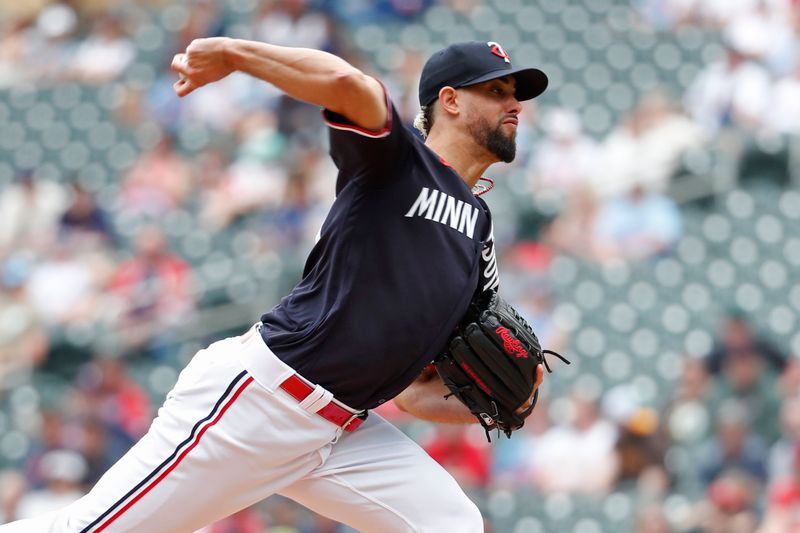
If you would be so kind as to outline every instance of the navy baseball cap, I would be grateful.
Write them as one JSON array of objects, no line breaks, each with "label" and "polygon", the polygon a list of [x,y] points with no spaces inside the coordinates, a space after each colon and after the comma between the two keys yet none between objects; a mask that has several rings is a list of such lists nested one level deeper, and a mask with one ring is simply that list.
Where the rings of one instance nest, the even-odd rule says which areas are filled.
[{"label": "navy baseball cap", "polygon": [[541,70],[534,68],[514,68],[507,53],[499,43],[491,41],[469,41],[451,45],[433,54],[423,67],[419,85],[419,100],[421,106],[427,106],[437,99],[441,88],[447,86],[458,88],[472,85],[510,75],[515,77],[516,81],[515,97],[520,101],[529,100],[541,94],[548,86],[548,78]]}]

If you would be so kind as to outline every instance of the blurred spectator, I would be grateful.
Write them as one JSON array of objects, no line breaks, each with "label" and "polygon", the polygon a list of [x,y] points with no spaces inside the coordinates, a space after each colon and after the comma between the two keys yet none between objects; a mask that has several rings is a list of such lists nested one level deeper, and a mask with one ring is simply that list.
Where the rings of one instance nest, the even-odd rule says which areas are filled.
[{"label": "blurred spectator", "polygon": [[284,197],[275,207],[274,211],[267,214],[265,224],[270,228],[266,232],[276,245],[276,249],[298,251],[311,242],[308,238],[308,215],[311,208],[308,186],[306,180],[302,174],[296,173],[287,180]]},{"label": "blurred spectator", "polygon": [[17,373],[29,372],[45,359],[49,346],[49,339],[43,323],[36,311],[28,300],[25,283],[32,267],[31,259],[20,253],[11,256],[0,264],[0,398],[4,389],[13,385],[17,381],[11,377]]},{"label": "blurred spectator", "polygon": [[277,208],[286,194],[287,184],[287,165],[280,165],[277,160],[286,150],[286,141],[277,128],[277,117],[272,112],[260,111],[252,113],[237,124],[237,134],[241,140],[233,163],[218,176],[210,176],[207,171],[202,170],[205,182],[210,185],[206,190],[203,209],[203,216],[210,228],[217,230],[226,227],[241,216],[269,208]]},{"label": "blurred spectator", "polygon": [[790,75],[777,80],[771,87],[770,100],[766,118],[768,125],[772,131],[783,134],[800,134],[800,122],[794,118],[800,116],[800,44],[798,47],[796,65]]},{"label": "blurred spectator", "polygon": [[734,13],[724,28],[728,41],[736,44],[750,52],[750,58],[766,66],[771,73],[781,76],[787,74],[796,60],[796,51],[793,47],[794,36],[792,26],[791,8],[785,0],[758,0],[750,3],[748,8]]},{"label": "blurred spectator", "polygon": [[540,436],[537,447],[538,452],[532,459],[532,480],[537,489],[549,493],[559,492],[603,495],[609,492],[613,484],[616,465],[614,447],[618,434],[613,424],[601,416],[596,401],[573,394],[570,401],[568,417],[565,422],[558,423]]},{"label": "blurred spectator", "polygon": [[80,371],[76,380],[78,388],[83,396],[84,413],[98,419],[115,428],[119,428],[132,440],[140,438],[146,431],[150,424],[152,417],[149,397],[144,389],[129,377],[127,366],[122,358],[109,356],[101,357],[96,356],[93,361],[84,366]]},{"label": "blurred spectator", "polygon": [[800,360],[796,357],[790,357],[787,361],[780,378],[779,386],[781,395],[784,398],[792,396],[800,396]]},{"label": "blurred spectator", "polygon": [[311,8],[308,0],[279,0],[263,4],[255,22],[255,39],[283,46],[303,47],[335,52],[336,48],[333,40],[332,21],[322,13]]},{"label": "blurred spectator", "polygon": [[95,17],[90,34],[81,42],[76,51],[72,66],[74,77],[83,82],[97,84],[106,83],[115,79],[122,75],[132,63],[136,55],[136,48],[124,31],[122,21],[109,14]]},{"label": "blurred spectator", "polygon": [[24,496],[27,489],[26,479],[17,471],[13,470],[0,470],[0,524],[12,521],[18,518],[17,509],[20,499]]},{"label": "blurred spectator", "polygon": [[120,430],[120,428],[104,421],[88,410],[73,422],[70,431],[70,446],[80,453],[86,462],[86,471],[83,481],[88,486],[94,485],[122,455],[128,451],[136,441]]},{"label": "blurred spectator", "polygon": [[29,45],[28,33],[30,22],[20,17],[3,17],[0,21],[0,88],[12,86],[28,80],[33,76],[32,68],[26,62]]},{"label": "blurred spectator", "polygon": [[526,279],[517,288],[512,299],[513,305],[523,317],[531,326],[536,333],[542,347],[558,352],[564,350],[567,342],[567,333],[560,329],[554,319],[554,310],[555,306],[553,289],[545,280],[537,281],[529,274]]},{"label": "blurred spectator", "polygon": [[680,377],[672,397],[664,410],[664,418],[666,429],[671,440],[677,444],[694,448],[711,436],[713,426],[710,402],[713,394],[711,380],[701,360],[688,356],[683,357]]},{"label": "blurred spectator", "polygon": [[625,260],[636,260],[645,259],[668,251],[680,238],[682,230],[681,215],[675,203],[670,198],[654,193],[648,193],[642,186],[636,185],[626,194],[603,205],[598,213],[594,236],[594,246],[597,259],[608,260],[617,258]]},{"label": "blurred spectator", "polygon": [[225,28],[223,22],[225,18],[219,4],[213,0],[195,0],[188,11],[188,15],[187,19],[175,36],[175,43],[173,47],[173,53],[182,53],[193,40],[198,38],[222,36]]},{"label": "blurred spectator", "polygon": [[757,533],[780,533],[800,531],[800,444],[796,444],[791,454],[791,459],[788,469],[784,471],[782,477],[770,490],[766,504],[763,523]]},{"label": "blurred spectator", "polygon": [[768,365],[766,361],[755,352],[748,350],[729,352],[722,361],[721,373],[714,377],[716,387],[712,399],[712,405],[718,405],[728,399],[736,399],[745,410],[755,432],[770,443],[778,438],[780,433],[776,414],[780,405],[780,390],[777,386],[777,375]]},{"label": "blurred spectator", "polygon": [[284,169],[279,166],[269,166],[247,160],[233,163],[215,185],[207,190],[204,200],[203,217],[207,227],[213,230],[219,230],[227,227],[239,217],[269,208],[276,208],[287,192],[287,177]]},{"label": "blurred spectator", "polygon": [[720,128],[735,127],[756,130],[760,128],[766,115],[771,80],[769,74],[764,67],[751,59],[753,55],[759,52],[758,44],[747,42],[728,42],[724,59],[708,66],[699,74],[687,91],[685,97],[685,105],[691,117],[709,133],[716,133]]},{"label": "blurred spectator", "polygon": [[[657,412],[641,402],[634,388],[629,386],[619,385],[606,392],[602,402],[604,414],[617,424],[617,437],[614,447],[616,458],[615,463],[617,467],[615,484],[629,487],[646,476],[649,480],[655,480],[655,474],[647,471],[654,469],[662,469],[666,448],[665,436],[660,430],[660,420]],[[662,489],[654,491],[660,493]]]},{"label": "blurred spectator", "polygon": [[719,409],[715,435],[706,443],[697,466],[701,478],[705,484],[709,485],[726,473],[732,471],[742,471],[761,484],[766,481],[766,461],[767,449],[764,439],[759,435],[751,430],[751,421],[745,408],[734,400],[727,400]]},{"label": "blurred spectator", "polygon": [[38,431],[25,460],[25,478],[30,489],[40,489],[46,485],[48,474],[44,469],[48,466],[44,459],[50,452],[67,447],[67,433],[62,413],[55,411],[44,411],[39,417]]},{"label": "blurred spectator", "polygon": [[76,501],[85,494],[82,483],[87,467],[84,459],[77,452],[62,449],[48,452],[42,459],[42,471],[45,476],[46,484],[44,488],[29,492],[20,498],[17,506],[16,519],[32,518],[62,508]]},{"label": "blurred spectator", "polygon": [[556,251],[585,259],[595,259],[595,254],[594,250],[595,246],[594,236],[596,231],[597,218],[600,206],[593,192],[587,188],[580,188],[567,200],[567,204],[554,220],[545,228],[542,240]]},{"label": "blurred spectator", "polygon": [[418,79],[426,57],[418,51],[404,49],[400,65],[392,75],[386,78],[386,90],[391,95],[401,117],[412,132],[419,135],[419,131],[413,127],[413,120],[419,111],[420,106],[418,98]]},{"label": "blurred spectator", "polygon": [[652,504],[638,510],[636,520],[635,533],[670,533],[671,529],[664,509],[659,505],[652,505]]},{"label": "blurred spectator", "polygon": [[48,246],[55,232],[59,217],[64,210],[67,202],[67,196],[61,185],[55,182],[35,177],[33,170],[25,170],[18,173],[13,184],[0,190],[0,256],[6,251],[16,248],[35,249]]},{"label": "blurred spectator", "polygon": [[399,17],[411,19],[420,15],[430,4],[443,3],[432,0],[376,0],[371,2],[327,0],[322,0],[321,4],[324,6],[325,10],[331,13],[339,20],[357,26],[368,24],[387,24],[396,23]]},{"label": "blurred spectator", "polygon": [[694,511],[689,531],[697,531],[705,533],[753,533],[757,525],[757,513],[755,508],[757,493],[753,480],[746,474],[739,472],[731,472],[725,474],[710,485],[706,493],[706,498],[698,503]]},{"label": "blurred spectator", "polygon": [[634,110],[608,135],[601,145],[602,160],[596,163],[594,186],[599,196],[607,197],[622,193],[637,185],[643,186],[649,190],[664,191],[668,188],[671,178],[678,168],[682,154],[691,148],[697,148],[704,143],[705,137],[700,127],[678,109],[666,92],[655,90],[645,95]]},{"label": "blurred spectator", "polygon": [[74,38],[79,25],[78,15],[69,1],[54,1],[41,10],[35,22],[35,34],[31,37],[27,60],[39,79],[53,82],[57,82],[69,77],[71,65],[75,53],[76,45]]},{"label": "blurred spectator", "polygon": [[118,301],[118,332],[128,347],[136,348],[149,344],[158,335],[186,319],[188,312],[194,308],[194,299],[191,293],[191,270],[188,264],[170,250],[164,233],[157,226],[147,226],[136,235],[134,256],[121,264],[110,280],[109,289]]},{"label": "blurred spectator", "polygon": [[165,133],[157,145],[151,150],[142,154],[124,178],[119,198],[120,208],[157,218],[182,205],[191,191],[192,181],[191,168],[187,161],[174,149],[174,138]]},{"label": "blurred spectator", "polygon": [[484,441],[476,441],[477,433],[469,431],[474,427],[458,424],[435,424],[431,437],[421,444],[428,454],[448,471],[465,490],[485,489],[488,485],[490,472],[490,450]]},{"label": "blurred spectator", "polygon": [[530,477],[531,463],[535,461],[541,442],[540,437],[552,427],[549,415],[549,405],[541,394],[536,408],[526,421],[522,429],[516,432],[511,439],[502,438],[492,443],[491,480],[493,488],[509,488],[515,490],[529,486],[531,482]]},{"label": "blurred spectator", "polygon": [[105,265],[97,262],[97,258],[80,253],[67,241],[57,241],[48,256],[39,257],[39,261],[32,269],[26,285],[29,301],[38,315],[47,325],[54,326],[87,323],[95,320],[102,295],[100,290],[103,279]]},{"label": "blurred spectator", "polygon": [[80,248],[95,248],[101,245],[111,244],[113,240],[113,234],[111,226],[105,212],[97,205],[93,196],[78,183],[73,183],[71,202],[60,218],[59,238],[67,240]]},{"label": "blurred spectator", "polygon": [[531,158],[530,165],[527,170],[533,195],[538,198],[542,196],[547,200],[563,203],[577,192],[591,184],[598,169],[600,153],[595,142],[583,133],[579,117],[574,111],[558,108],[551,111],[543,118],[542,126],[545,136],[538,144],[535,156]]},{"label": "blurred spectator", "polygon": [[260,110],[250,113],[241,119],[236,126],[236,131],[239,141],[235,157],[236,160],[264,164],[274,163],[280,156],[284,155],[287,149],[285,137],[278,131],[277,117],[274,113],[266,110]]},{"label": "blurred spectator", "polygon": [[[167,132],[173,130],[180,131],[188,125],[208,132],[229,135],[235,134],[236,127],[248,114],[271,109],[279,111],[284,101],[278,89],[256,78],[240,73],[233,73],[220,81],[203,87],[203,90],[192,93],[189,97],[176,101],[172,87],[174,80],[174,74],[163,76],[154,86],[148,96],[149,104],[154,110],[155,118]],[[310,112],[303,118],[307,119],[302,126],[318,128],[323,122],[317,107],[295,101],[294,105],[313,110],[313,118]],[[220,101],[225,101],[227,105],[219,105]],[[290,129],[287,133],[294,133]]]},{"label": "blurred spectator", "polygon": [[785,369],[788,357],[783,353],[767,339],[753,331],[745,313],[737,309],[732,309],[727,312],[720,326],[719,332],[712,349],[706,359],[706,366],[711,374],[718,374],[723,371],[726,362],[739,356],[746,356],[751,355],[765,363],[768,369],[778,373]]},{"label": "blurred spectator", "polygon": [[795,464],[795,455],[800,446],[800,398],[792,397],[784,400],[780,409],[781,437],[770,447],[768,458],[768,482],[772,485],[784,478],[788,473],[793,471]]}]

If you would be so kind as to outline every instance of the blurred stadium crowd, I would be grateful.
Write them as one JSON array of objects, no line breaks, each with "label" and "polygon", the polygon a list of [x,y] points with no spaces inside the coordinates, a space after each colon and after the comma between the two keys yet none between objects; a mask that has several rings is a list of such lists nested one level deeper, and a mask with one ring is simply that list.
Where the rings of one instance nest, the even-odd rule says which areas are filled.
[{"label": "blurred stadium crowd", "polygon": [[[546,347],[559,350],[575,362],[546,378],[544,400],[522,432],[487,445],[480,429],[433,425],[405,417],[390,404],[379,409],[451,471],[482,507],[491,532],[800,532],[800,287],[791,273],[800,267],[800,3],[796,0],[375,0],[240,0],[183,2],[110,0],[0,1],[0,523],[54,509],[76,499],[147,429],[156,408],[188,359],[209,341],[240,332],[291,287],[331,201],[335,169],[326,154],[326,133],[319,110],[283,96],[262,82],[235,74],[180,101],[172,94],[171,58],[196,37],[223,35],[329,50],[382,79],[409,126],[418,109],[415,83],[425,57],[444,43],[465,39],[500,40],[516,63],[537,65],[551,77],[551,89],[521,116],[517,161],[507,168],[489,169],[498,186],[486,197],[495,214],[503,291],[528,317]],[[343,532],[344,528],[278,497],[207,528],[207,532]]]}]

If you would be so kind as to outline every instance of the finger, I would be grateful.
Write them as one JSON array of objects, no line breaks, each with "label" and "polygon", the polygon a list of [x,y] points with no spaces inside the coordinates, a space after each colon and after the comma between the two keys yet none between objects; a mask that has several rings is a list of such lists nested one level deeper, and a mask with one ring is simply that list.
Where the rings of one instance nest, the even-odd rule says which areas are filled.
[{"label": "finger", "polygon": [[544,369],[542,364],[537,364],[535,372],[536,372],[536,376],[535,385],[537,389],[541,384],[542,384],[544,375]]},{"label": "finger", "polygon": [[177,96],[182,97],[187,95],[197,87],[187,78],[182,78],[173,84],[173,88]]},{"label": "finger", "polygon": [[174,55],[173,59],[170,66],[171,70],[178,73],[187,74],[187,67],[188,65],[186,55],[187,54],[181,53]]}]

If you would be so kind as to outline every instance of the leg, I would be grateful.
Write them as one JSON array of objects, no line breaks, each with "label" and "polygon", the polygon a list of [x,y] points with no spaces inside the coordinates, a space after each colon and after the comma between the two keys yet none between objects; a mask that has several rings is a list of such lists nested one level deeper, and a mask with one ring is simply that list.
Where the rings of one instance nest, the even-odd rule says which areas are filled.
[{"label": "leg", "polygon": [[302,479],[283,489],[279,493],[321,514],[349,525],[364,533],[398,533],[402,532],[435,533],[454,531],[461,533],[483,533],[483,520],[477,507],[468,498],[452,477],[417,445],[396,428],[373,413],[364,425],[352,434],[346,434],[336,443],[324,464]]},{"label": "leg", "polygon": [[[89,494],[65,509],[50,516],[37,518],[35,523],[18,523],[0,528],[3,533],[20,531],[96,533],[100,531],[164,533],[190,532],[258,501],[311,471],[322,462],[322,456],[337,434],[337,428],[317,415],[310,414],[282,392],[272,393],[255,382],[236,357],[243,344],[236,339],[226,339],[198,353],[181,375],[147,434],[103,476]],[[33,525],[36,529],[20,529]]]}]

